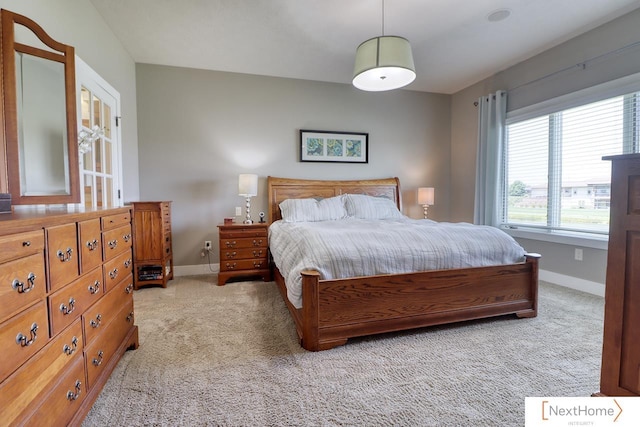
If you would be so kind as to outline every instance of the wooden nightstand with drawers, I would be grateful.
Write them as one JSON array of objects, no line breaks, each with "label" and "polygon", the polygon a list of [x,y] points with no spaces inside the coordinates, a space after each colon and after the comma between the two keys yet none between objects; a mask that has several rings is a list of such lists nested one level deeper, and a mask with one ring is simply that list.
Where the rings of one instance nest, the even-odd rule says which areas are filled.
[{"label": "wooden nightstand with drawers", "polygon": [[268,261],[268,223],[255,223],[253,224],[244,224],[218,225],[219,231],[220,265],[220,271],[218,277],[218,286],[224,285],[229,279],[239,277],[261,276],[264,281],[271,281],[271,273]]}]

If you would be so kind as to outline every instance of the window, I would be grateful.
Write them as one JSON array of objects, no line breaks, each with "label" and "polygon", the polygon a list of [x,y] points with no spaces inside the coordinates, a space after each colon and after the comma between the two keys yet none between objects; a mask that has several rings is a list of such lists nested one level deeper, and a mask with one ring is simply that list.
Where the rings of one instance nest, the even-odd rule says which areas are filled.
[{"label": "window", "polygon": [[607,234],[609,229],[609,204],[611,167],[610,162],[601,157],[639,151],[640,137],[640,92],[635,92],[548,113],[536,116],[529,111],[526,118],[509,117],[507,121],[504,159],[505,175],[503,205],[503,224],[509,228],[530,228],[548,231],[561,231],[596,234]]}]

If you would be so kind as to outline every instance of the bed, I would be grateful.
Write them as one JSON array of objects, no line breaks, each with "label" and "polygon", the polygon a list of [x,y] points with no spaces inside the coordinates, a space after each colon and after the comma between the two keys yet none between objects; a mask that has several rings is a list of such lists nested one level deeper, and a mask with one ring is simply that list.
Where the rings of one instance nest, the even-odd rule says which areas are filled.
[{"label": "bed", "polygon": [[[326,350],[346,343],[349,338],[504,315],[515,315],[519,317],[535,317],[537,313],[538,285],[538,264],[540,255],[524,253],[522,261],[488,266],[443,269],[331,279],[323,279],[319,269],[305,269],[300,271],[301,301],[292,301],[288,295],[289,291],[285,276],[272,261],[275,280],[295,323],[298,336],[302,347],[311,351]],[[268,194],[270,233],[282,217],[280,204],[289,199],[328,199],[347,194],[366,195],[389,200],[401,211],[401,192],[398,178],[344,181],[326,180],[307,180],[273,177],[268,177]],[[272,260],[279,258],[277,253],[272,255]]]}]

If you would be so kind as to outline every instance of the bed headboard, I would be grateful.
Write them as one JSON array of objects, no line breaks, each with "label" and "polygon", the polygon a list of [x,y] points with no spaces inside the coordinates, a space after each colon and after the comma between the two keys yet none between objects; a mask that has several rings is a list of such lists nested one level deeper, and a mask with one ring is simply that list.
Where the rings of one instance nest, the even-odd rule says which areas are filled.
[{"label": "bed headboard", "polygon": [[386,197],[394,201],[400,210],[402,211],[400,186],[398,177],[381,179],[361,180],[313,180],[286,178],[268,176],[268,196],[269,224],[281,218],[279,204],[286,199],[305,198],[326,198],[344,194],[363,194],[381,197]]}]

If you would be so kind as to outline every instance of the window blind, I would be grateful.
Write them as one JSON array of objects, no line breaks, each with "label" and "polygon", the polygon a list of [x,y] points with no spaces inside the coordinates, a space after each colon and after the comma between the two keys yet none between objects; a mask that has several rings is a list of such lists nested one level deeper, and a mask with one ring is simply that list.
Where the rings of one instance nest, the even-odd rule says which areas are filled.
[{"label": "window blind", "polygon": [[514,228],[523,227],[603,234],[608,233],[610,185],[611,166],[609,161],[602,160],[603,156],[638,152],[640,121],[640,92],[634,92],[532,117],[521,120],[511,120],[507,125],[505,149],[505,194],[504,225]]}]

